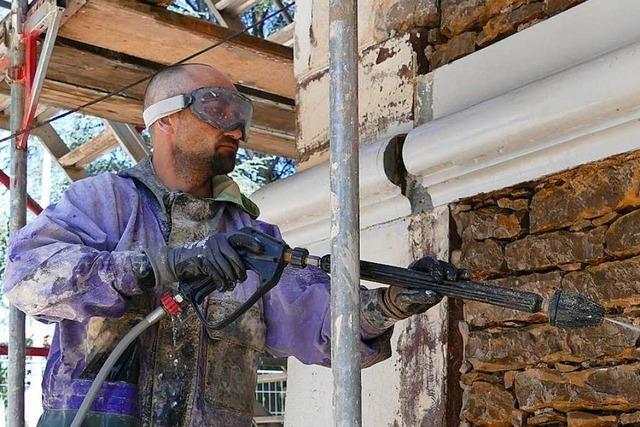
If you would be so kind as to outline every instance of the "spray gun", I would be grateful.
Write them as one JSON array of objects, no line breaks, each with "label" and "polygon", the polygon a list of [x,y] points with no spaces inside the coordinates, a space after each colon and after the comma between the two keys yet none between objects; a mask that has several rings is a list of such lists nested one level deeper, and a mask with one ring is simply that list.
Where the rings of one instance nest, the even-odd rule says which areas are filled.
[{"label": "spray gun", "polygon": [[[403,288],[430,290],[447,297],[480,302],[511,309],[532,313],[547,312],[550,324],[557,327],[570,328],[601,325],[605,313],[603,306],[576,292],[558,289],[548,301],[536,293],[466,280],[452,281],[444,280],[436,281],[424,272],[393,266],[365,261],[360,262],[360,279]],[[321,257],[312,255],[304,248],[291,248],[282,242],[253,228],[245,228],[228,238],[230,243],[243,258],[247,268],[255,272],[260,280],[260,287],[250,298],[227,317],[215,323],[208,322],[199,307],[207,295],[196,292],[191,292],[189,288],[202,289],[202,282],[195,286],[184,284],[180,286],[181,301],[189,301],[200,319],[211,329],[222,329],[237,319],[277,284],[284,269],[288,265],[299,268],[315,266],[330,274],[331,267],[329,254]],[[169,303],[171,308],[176,309],[174,304]],[[164,296],[166,302],[171,296]]]},{"label": "spray gun", "polygon": [[[199,282],[180,284],[176,294],[168,293],[161,297],[161,305],[130,331],[118,344],[103,365],[75,417],[71,427],[80,427],[83,420],[111,368],[126,349],[142,332],[166,315],[177,316],[185,304],[190,304],[201,321],[210,329],[223,329],[241,316],[277,284],[286,266],[301,268],[314,265],[329,274],[331,269],[330,255],[320,256],[310,255],[308,250],[303,248],[290,248],[287,244],[253,228],[245,228],[229,237],[229,242],[243,259],[246,268],[257,274],[260,284],[256,292],[227,317],[217,322],[208,322],[200,307],[213,288],[204,286],[209,279],[203,279]],[[443,280],[437,281],[424,272],[365,261],[360,261],[360,279],[388,285],[412,289],[430,290],[447,297],[480,302],[530,313],[547,312],[550,324],[557,327],[570,328],[597,326],[603,322],[605,311],[603,306],[579,293],[566,290],[558,289],[548,301],[536,293],[466,280],[453,281]]]}]

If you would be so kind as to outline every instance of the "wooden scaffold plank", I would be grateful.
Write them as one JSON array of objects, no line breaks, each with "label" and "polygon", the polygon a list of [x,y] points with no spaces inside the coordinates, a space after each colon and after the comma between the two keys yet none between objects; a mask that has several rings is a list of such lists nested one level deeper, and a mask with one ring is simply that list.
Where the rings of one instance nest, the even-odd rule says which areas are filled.
[{"label": "wooden scaffold plank", "polygon": [[134,162],[139,162],[145,157],[151,154],[142,137],[133,126],[123,123],[109,121],[105,121],[108,130],[115,138],[121,147]]},{"label": "wooden scaffold plank", "polygon": [[[234,34],[233,30],[214,25],[205,21],[171,12],[163,8],[128,0],[88,0],[86,5],[67,21],[60,31],[59,36],[162,64],[169,64],[179,61],[190,53],[203,49]],[[296,84],[293,72],[293,49],[242,33],[233,39],[198,57],[192,61],[213,65],[219,68],[240,84],[290,98],[295,96]]]},{"label": "wooden scaffold plank", "polygon": [[83,168],[90,163],[106,154],[114,148],[118,146],[118,142],[109,130],[105,130],[89,141],[77,147],[68,153],[59,158],[58,161],[63,168],[72,167],[79,168]]}]

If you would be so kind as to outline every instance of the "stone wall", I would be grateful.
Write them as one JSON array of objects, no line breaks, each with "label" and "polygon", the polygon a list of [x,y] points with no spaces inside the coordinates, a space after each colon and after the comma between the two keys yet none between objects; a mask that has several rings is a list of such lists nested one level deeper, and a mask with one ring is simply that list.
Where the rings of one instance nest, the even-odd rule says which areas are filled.
[{"label": "stone wall", "polygon": [[[452,255],[454,262],[469,268],[475,278],[518,289],[537,292],[548,298],[556,288],[576,290],[602,302],[609,315],[637,326],[640,322],[640,152],[615,157],[541,180],[461,202],[451,207],[456,231],[460,238]],[[640,333],[608,322],[597,328],[565,330],[548,326],[545,315],[524,313],[471,302],[464,304],[464,319],[461,329],[464,340],[464,360],[461,381],[464,395],[461,416],[470,426],[551,425],[587,426],[640,425],[640,353],[637,347]]]},{"label": "stone wall", "polygon": [[[359,7],[360,88],[360,123],[362,144],[381,138],[391,137],[411,129],[414,121],[413,115],[415,78],[482,48],[584,1],[580,0],[360,0]],[[297,142],[301,155],[301,170],[315,165],[327,160],[329,114],[328,83],[329,31],[328,1],[324,0],[310,0],[300,4],[296,15],[295,72],[298,84],[297,99]]]}]

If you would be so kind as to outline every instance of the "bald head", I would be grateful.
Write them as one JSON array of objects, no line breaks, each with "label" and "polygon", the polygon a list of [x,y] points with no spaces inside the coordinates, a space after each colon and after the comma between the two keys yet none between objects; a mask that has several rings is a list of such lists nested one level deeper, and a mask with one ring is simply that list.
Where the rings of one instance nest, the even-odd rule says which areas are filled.
[{"label": "bald head", "polygon": [[204,64],[182,64],[169,67],[161,71],[153,77],[146,88],[144,102],[144,109],[157,102],[181,94],[185,94],[202,87],[224,87],[235,90],[234,84],[226,75],[215,68]]}]

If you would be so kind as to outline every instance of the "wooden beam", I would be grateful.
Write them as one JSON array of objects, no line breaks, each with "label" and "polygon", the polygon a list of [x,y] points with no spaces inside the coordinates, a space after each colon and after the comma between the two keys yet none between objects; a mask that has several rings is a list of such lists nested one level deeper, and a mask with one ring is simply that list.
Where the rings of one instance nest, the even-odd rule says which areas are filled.
[{"label": "wooden beam", "polygon": [[[44,149],[46,149],[56,161],[71,151],[65,143],[64,143],[59,135],[51,125],[52,124],[45,124],[35,130],[31,133],[39,139]],[[64,172],[71,181],[75,181],[90,176],[83,168],[71,167],[64,167],[58,163]]]},{"label": "wooden beam", "polygon": [[[41,103],[65,109],[72,109],[118,89],[127,84],[152,74],[162,65],[143,61],[113,52],[66,40],[60,40],[52,55],[48,72],[41,95]],[[253,126],[259,130],[250,132],[246,147],[255,151],[297,157],[297,150],[295,146],[295,108],[288,104],[289,100],[269,100],[264,98],[272,95],[247,88],[241,88],[254,102]],[[110,120],[142,126],[142,101],[147,82],[144,82],[104,101],[83,109],[85,113]],[[9,88],[6,83],[0,83],[0,93],[9,94]],[[8,101],[9,97],[0,97],[0,104],[4,98]]]},{"label": "wooden beam", "polygon": [[[172,64],[192,53],[232,36],[233,30],[217,26],[202,20],[178,14],[159,7],[128,0],[88,0],[86,5],[65,23],[59,36],[162,64]],[[292,49],[245,34],[240,35],[191,61],[217,66],[238,83],[289,98],[295,97],[296,84],[293,72],[293,54]]]},{"label": "wooden beam", "polygon": [[[47,76],[49,80],[68,83],[79,87],[96,89],[105,92],[115,91],[133,82],[149,77],[162,68],[162,64],[141,63],[138,58],[129,57],[110,51],[95,48],[85,44],[59,38],[51,56]],[[122,96],[142,100],[148,81],[145,81],[119,94]]]},{"label": "wooden beam", "polygon": [[136,163],[152,153],[147,147],[144,140],[134,127],[130,125],[122,123],[110,121],[105,121],[108,130],[118,142],[122,148],[132,160]]},{"label": "wooden beam", "polygon": [[90,163],[99,158],[114,148],[118,146],[118,142],[109,130],[105,130],[89,141],[81,145],[58,159],[58,163],[65,168],[70,167],[83,168]]},{"label": "wooden beam", "polygon": [[267,130],[260,129],[255,127],[250,130],[249,143],[245,144],[241,144],[242,147],[263,153],[267,153],[290,158],[298,159],[298,153],[295,141],[295,137],[288,135],[280,134]]},{"label": "wooden beam", "polygon": [[8,114],[8,109],[10,105],[11,100],[10,96],[6,95],[0,95],[0,112],[4,112],[6,111],[7,116]]},{"label": "wooden beam", "polygon": [[[255,126],[251,128],[248,140],[244,147],[255,151],[293,158],[299,158],[295,140],[294,128],[296,122],[281,114],[289,114],[283,107],[284,113],[280,114],[277,110],[270,110],[263,105],[256,103]],[[94,99],[106,93],[90,89],[80,88],[72,85],[46,80],[40,97],[42,102],[63,108],[75,108],[90,100]],[[129,123],[137,125],[143,125],[141,115],[142,101],[116,96],[105,101],[84,109],[83,112],[110,120]],[[292,133],[277,132],[270,128],[256,127],[259,122],[275,125],[280,122],[286,124],[285,128]],[[0,85],[0,91],[7,93],[9,88]]]},{"label": "wooden beam", "polygon": [[216,4],[217,10],[223,10],[230,13],[235,15],[239,15],[243,12],[249,8],[253,7],[259,3],[259,0],[219,0]]},{"label": "wooden beam", "polygon": [[162,7],[167,7],[173,3],[173,0],[143,0],[144,3],[146,3]]},{"label": "wooden beam", "polygon": [[[67,154],[70,150],[68,147],[62,140],[51,124],[45,124],[33,130],[31,134],[39,139],[43,148],[48,151],[55,160]],[[83,169],[71,167],[65,168],[59,165],[70,180],[75,181],[89,176],[85,170]],[[0,116],[0,128],[9,130],[9,116],[4,114]]]},{"label": "wooden beam", "polygon": [[292,46],[294,40],[295,22],[289,24],[275,33],[267,37],[267,40],[287,46]]}]

